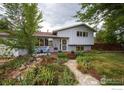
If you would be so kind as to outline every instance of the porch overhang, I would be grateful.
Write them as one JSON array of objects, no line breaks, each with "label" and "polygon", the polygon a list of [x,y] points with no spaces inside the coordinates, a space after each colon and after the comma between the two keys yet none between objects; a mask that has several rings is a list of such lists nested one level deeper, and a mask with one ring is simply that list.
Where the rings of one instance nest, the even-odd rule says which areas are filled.
[{"label": "porch overhang", "polygon": [[49,36],[37,36],[35,37],[42,38],[47,38],[60,39],[69,39],[69,37],[60,37],[52,35],[47,35]]}]

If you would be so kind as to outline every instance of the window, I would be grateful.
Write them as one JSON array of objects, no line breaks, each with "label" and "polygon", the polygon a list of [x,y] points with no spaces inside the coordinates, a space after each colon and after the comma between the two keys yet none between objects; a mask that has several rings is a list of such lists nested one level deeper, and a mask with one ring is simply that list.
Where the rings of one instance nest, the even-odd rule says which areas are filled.
[{"label": "window", "polygon": [[39,39],[39,46],[43,46],[44,44],[44,40],[43,39]]},{"label": "window", "polygon": [[62,40],[62,44],[66,44],[66,40],[64,40],[66,39]]},{"label": "window", "polygon": [[83,37],[81,36],[85,37],[88,37],[88,32],[85,32],[77,31],[77,36],[79,37]]},{"label": "window", "polygon": [[62,50],[66,50],[66,47],[67,43],[66,39],[63,39],[62,42]]},{"label": "window", "polygon": [[76,46],[76,51],[83,51],[84,50],[84,46],[82,45],[78,45],[80,46]]},{"label": "window", "polygon": [[66,46],[62,46],[62,49],[65,50],[66,50]]},{"label": "window", "polygon": [[43,46],[44,44],[44,40],[39,38],[38,38],[35,44],[37,46]]},{"label": "window", "polygon": [[78,37],[82,37],[82,32],[81,31],[77,31],[77,35]]},{"label": "window", "polygon": [[48,39],[45,38],[45,46],[48,46]]},{"label": "window", "polygon": [[83,37],[88,37],[88,32],[83,32]]},{"label": "window", "polygon": [[82,32],[80,32],[80,36],[82,37]]}]

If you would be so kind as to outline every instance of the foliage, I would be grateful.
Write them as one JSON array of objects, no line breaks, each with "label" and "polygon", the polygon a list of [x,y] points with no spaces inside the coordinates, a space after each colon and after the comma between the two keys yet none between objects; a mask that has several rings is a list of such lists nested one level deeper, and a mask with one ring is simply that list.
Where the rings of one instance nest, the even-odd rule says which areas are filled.
[{"label": "foliage", "polygon": [[41,85],[39,84],[48,85],[56,84],[54,81],[55,76],[54,78],[55,72],[54,72],[50,69],[45,67],[45,66],[41,68],[40,68],[38,72],[37,81],[36,79],[36,84]]},{"label": "foliage", "polygon": [[[51,62],[46,64],[34,65],[33,65],[30,67],[24,70],[23,71],[19,76],[14,79],[11,79],[11,78],[8,73],[9,73],[14,70],[18,69],[22,64],[27,64],[24,62],[29,62],[29,57],[19,57],[15,59],[10,62],[3,65],[1,65],[0,70],[1,71],[0,74],[0,84],[3,85],[74,85],[78,83],[75,78],[73,74],[65,65]],[[49,61],[48,59],[47,61]]]},{"label": "foliage", "polygon": [[72,71],[71,73],[67,68],[64,68],[64,70],[62,74],[62,77],[60,77],[59,82],[60,85],[74,85],[78,83],[74,78],[75,78],[73,74],[72,75]]},{"label": "foliage", "polygon": [[82,64],[78,64],[77,68],[83,73],[86,74],[84,73],[88,73],[89,70]]},{"label": "foliage", "polygon": [[[84,22],[88,22],[90,24],[95,25],[95,27],[102,22],[103,24],[102,29],[106,31],[108,33],[106,33],[107,35],[106,40],[107,38],[106,42],[110,43],[111,42],[117,41],[119,40],[115,40],[118,39],[117,36],[118,35],[119,35],[119,38],[121,34],[116,34],[119,33],[121,33],[123,31],[124,27],[124,20],[123,22],[124,18],[124,4],[109,4],[105,3],[103,4],[81,4],[81,8],[82,7],[80,11],[78,11],[76,17],[78,17],[80,21]],[[123,44],[124,40],[122,37],[121,43],[120,40],[119,41],[121,44],[122,42]]]},{"label": "foliage", "polygon": [[59,54],[58,52],[58,56],[57,63],[61,63],[66,62],[68,61],[68,57],[67,56],[64,52],[60,52]]},{"label": "foliage", "polygon": [[5,18],[1,18],[0,21],[0,30],[5,30],[9,29],[8,24],[9,26],[7,19]]},{"label": "foliage", "polygon": [[37,4],[15,4],[12,3],[8,4],[3,4],[3,8],[4,7],[6,11],[5,12],[6,18],[9,24],[9,30],[0,30],[3,32],[8,33],[8,35],[9,35],[7,40],[1,39],[0,42],[1,43],[11,47],[12,48],[22,49],[26,49],[28,52],[28,54],[32,54],[34,52],[34,48],[36,39],[35,36],[33,36],[36,31],[37,31],[39,27],[38,25],[42,20],[41,21],[42,16],[41,13],[39,13],[37,6]]},{"label": "foliage", "polygon": [[64,52],[60,52],[59,54],[58,52],[58,58],[66,58],[67,56]]},{"label": "foliage", "polygon": [[4,64],[5,65],[0,65],[0,70],[4,69],[4,71],[9,70],[15,69],[21,67],[21,65],[28,61],[29,59],[29,57],[27,56],[25,57],[19,57],[14,59],[9,62]]},{"label": "foliage", "polygon": [[93,65],[92,60],[93,58],[90,56],[85,56],[87,55],[83,56],[84,57],[81,56],[77,57],[77,61],[79,65],[78,68],[81,68],[81,66],[83,70],[86,70],[83,72],[86,72],[91,69]]},{"label": "foliage", "polygon": [[2,65],[0,65],[0,84],[3,85],[15,85],[17,82],[17,80],[12,79],[8,79],[8,75],[10,72],[11,71],[18,68],[22,66],[22,64],[26,63],[26,61],[27,63],[30,57],[26,56],[27,57],[19,57],[14,59],[9,62],[6,63]]},{"label": "foliage", "polygon": [[35,83],[36,69],[36,68],[29,69],[31,68],[29,68],[24,74],[25,76],[20,77],[19,81],[20,83],[18,84],[25,85],[33,85]]},{"label": "foliage", "polygon": [[[107,52],[105,53],[101,52],[103,53],[93,52],[89,52],[91,53],[86,53],[84,54],[92,57],[93,57],[92,61],[93,65],[92,63],[93,69],[95,69],[96,70],[98,75],[100,75],[102,81],[103,76],[105,76],[106,82],[105,80],[105,85],[123,85],[124,83],[124,82],[122,82],[124,76],[123,72],[124,74],[124,56],[123,58],[124,54],[122,53],[109,53],[111,52],[107,53]],[[79,64],[78,67],[78,68],[81,72],[85,73],[87,72],[86,69],[85,69],[83,64]],[[78,58],[79,62],[82,62],[79,60]],[[83,61],[83,58],[82,59]]]},{"label": "foliage", "polygon": [[76,52],[76,56],[84,56],[84,52],[80,51],[81,52]]},{"label": "foliage", "polygon": [[74,76],[64,65],[60,65],[60,64],[55,63],[53,64],[43,65],[37,68],[30,69],[25,73],[24,74],[24,75],[21,81],[20,81],[21,83],[19,84],[24,85],[22,84],[27,85],[72,85],[77,83],[77,82],[74,77]]},{"label": "foliage", "polygon": [[84,64],[89,62],[92,61],[93,57],[89,56],[90,55],[87,55],[83,56],[78,56],[77,58],[77,62],[80,63],[84,63]]},{"label": "foliage", "polygon": [[98,43],[109,43],[109,44],[113,43],[117,43],[117,36],[114,32],[113,34],[113,31],[106,31],[102,30],[104,31],[100,31],[96,33],[95,41]]},{"label": "foliage", "polygon": [[83,62],[83,57],[82,56],[78,56],[76,59],[79,64],[82,64]]},{"label": "foliage", "polygon": [[4,80],[0,80],[0,85],[15,85],[16,81],[17,80],[11,79],[6,79]]}]

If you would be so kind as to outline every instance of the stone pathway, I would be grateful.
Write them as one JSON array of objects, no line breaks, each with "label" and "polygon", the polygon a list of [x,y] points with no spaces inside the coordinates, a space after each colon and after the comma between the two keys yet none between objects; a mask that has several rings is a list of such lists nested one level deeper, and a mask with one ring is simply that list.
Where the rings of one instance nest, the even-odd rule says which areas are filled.
[{"label": "stone pathway", "polygon": [[87,74],[83,74],[77,69],[77,65],[76,60],[70,60],[66,63],[65,64],[74,74],[79,83],[79,85],[100,85],[99,81],[93,77]]}]

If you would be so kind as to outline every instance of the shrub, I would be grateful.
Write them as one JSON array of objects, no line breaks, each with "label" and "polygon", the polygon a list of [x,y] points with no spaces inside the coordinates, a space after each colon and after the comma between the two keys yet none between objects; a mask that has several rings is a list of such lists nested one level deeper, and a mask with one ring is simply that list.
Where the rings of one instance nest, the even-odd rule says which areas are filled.
[{"label": "shrub", "polygon": [[49,85],[56,84],[52,81],[54,80],[55,72],[51,70],[52,69],[45,67],[47,66],[44,66],[40,68],[38,72],[36,77],[36,81],[35,84],[38,85]]},{"label": "shrub", "polygon": [[91,60],[92,62],[93,57],[89,56],[83,56],[85,57],[79,56],[78,58],[77,56],[77,61],[79,64],[78,70],[79,69],[82,67],[82,69],[80,70],[85,70],[81,72],[88,72],[88,70],[90,70],[93,66]]},{"label": "shrub", "polygon": [[66,54],[62,52],[57,54],[59,55],[58,56],[57,63],[61,63],[60,64],[68,61],[68,58]]},{"label": "shrub", "polygon": [[79,83],[73,78],[75,78],[73,74],[66,68],[65,67],[61,77],[59,77],[59,84],[62,85],[73,85]]},{"label": "shrub", "polygon": [[55,63],[53,64],[43,65],[37,68],[35,68],[31,70],[30,70],[23,75],[24,79],[23,77],[22,80],[20,80],[21,83],[19,84],[26,85],[70,85],[77,84],[77,82],[74,77],[74,76],[67,67],[63,66],[65,65],[61,65],[59,64]]},{"label": "shrub", "polygon": [[80,52],[82,51],[76,53],[77,58],[79,56],[84,56],[84,52]]},{"label": "shrub", "polygon": [[31,68],[33,69],[28,69],[24,74],[24,76],[21,76],[24,78],[20,78],[20,85],[34,85],[35,83],[35,78],[37,74],[36,71],[38,69],[34,68]]},{"label": "shrub", "polygon": [[77,68],[83,73],[88,73],[88,71],[86,67],[82,64],[78,64]]},{"label": "shrub", "polygon": [[79,64],[81,63],[86,64],[91,62],[93,58],[92,56],[85,56],[81,57],[83,56],[78,56],[77,59],[76,59]]},{"label": "shrub", "polygon": [[61,52],[59,53],[58,54],[58,58],[67,58],[67,55],[65,53]]}]

